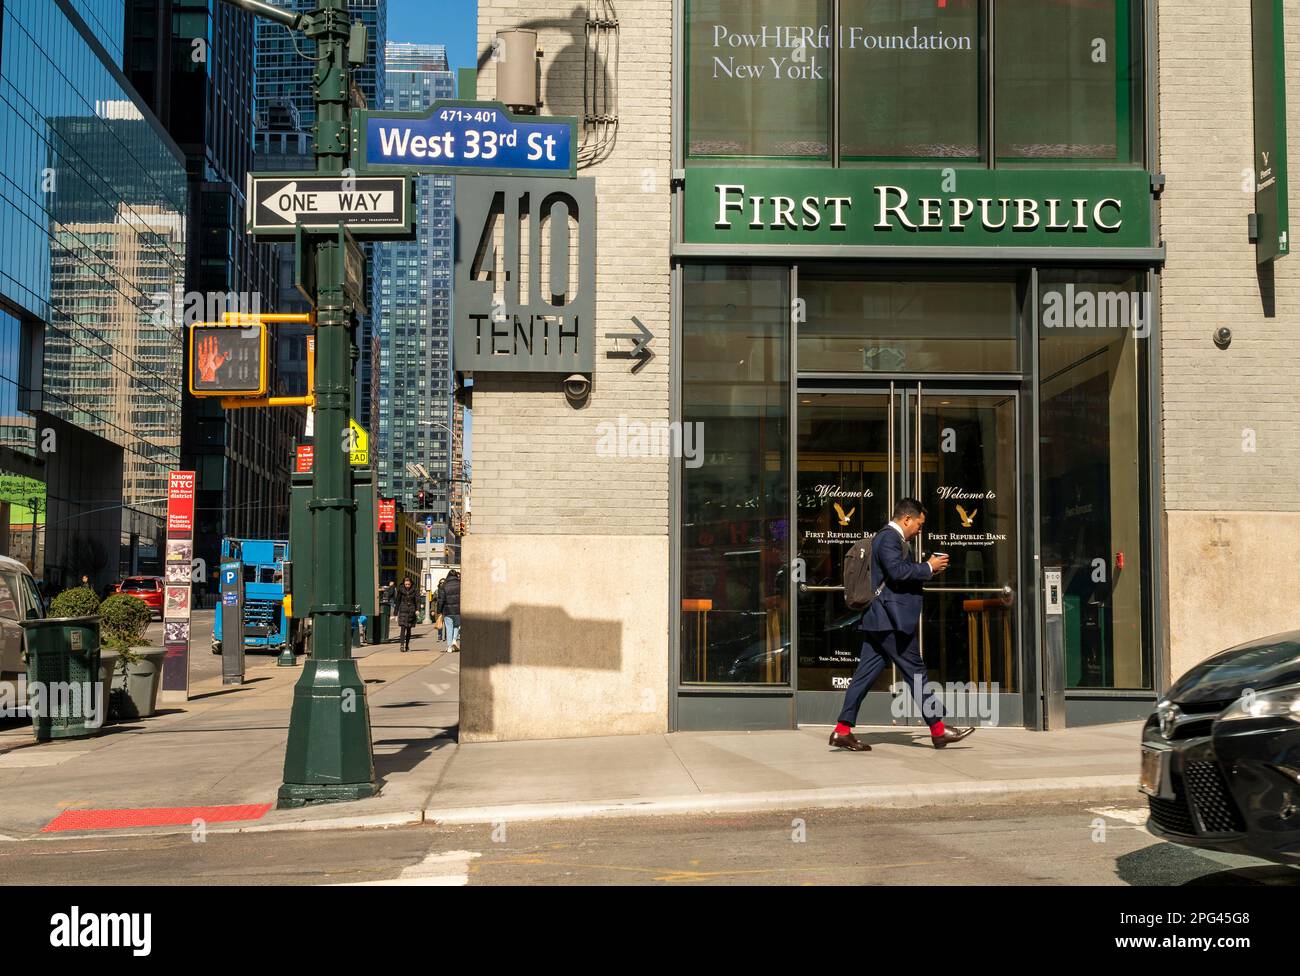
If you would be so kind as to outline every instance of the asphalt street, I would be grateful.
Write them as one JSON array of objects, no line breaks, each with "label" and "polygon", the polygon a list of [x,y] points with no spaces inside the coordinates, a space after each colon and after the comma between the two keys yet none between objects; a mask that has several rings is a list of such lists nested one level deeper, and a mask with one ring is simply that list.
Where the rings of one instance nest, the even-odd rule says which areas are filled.
[{"label": "asphalt street", "polygon": [[79,837],[0,844],[0,883],[87,884],[245,884],[268,885],[395,884],[415,886],[541,884],[836,885],[1245,885],[1300,886],[1300,869],[1183,848],[1153,839],[1140,825],[1146,817],[1137,801],[1120,807],[1087,803],[938,810],[844,810],[713,816],[596,819],[475,826],[230,834]]}]

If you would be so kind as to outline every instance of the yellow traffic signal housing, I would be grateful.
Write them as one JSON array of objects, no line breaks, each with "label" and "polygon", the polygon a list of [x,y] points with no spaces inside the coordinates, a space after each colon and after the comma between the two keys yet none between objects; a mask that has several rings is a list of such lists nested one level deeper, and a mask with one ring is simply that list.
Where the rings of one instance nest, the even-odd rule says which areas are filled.
[{"label": "yellow traffic signal housing", "polygon": [[237,324],[217,323],[197,323],[190,330],[190,355],[189,390],[195,397],[223,397],[234,396],[263,397],[268,391],[269,375],[268,332],[263,322],[245,321]]}]

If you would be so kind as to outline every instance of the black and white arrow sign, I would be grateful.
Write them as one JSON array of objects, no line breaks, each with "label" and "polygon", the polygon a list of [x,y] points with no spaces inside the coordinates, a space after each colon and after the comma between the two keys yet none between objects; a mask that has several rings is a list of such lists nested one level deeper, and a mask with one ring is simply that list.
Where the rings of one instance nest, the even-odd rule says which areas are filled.
[{"label": "black and white arrow sign", "polygon": [[250,230],[254,233],[292,233],[295,227],[320,228],[346,227],[354,232],[405,231],[409,229],[408,201],[409,191],[407,180],[401,177],[319,177],[305,175],[250,176]]}]

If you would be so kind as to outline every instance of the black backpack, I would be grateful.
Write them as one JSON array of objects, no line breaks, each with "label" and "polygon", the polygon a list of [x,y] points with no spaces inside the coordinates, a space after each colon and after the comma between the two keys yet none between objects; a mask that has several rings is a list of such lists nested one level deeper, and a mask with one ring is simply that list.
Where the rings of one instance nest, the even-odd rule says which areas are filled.
[{"label": "black backpack", "polygon": [[865,611],[884,589],[885,583],[883,579],[879,587],[873,590],[871,583],[872,539],[865,538],[855,543],[844,555],[842,574],[844,598],[849,609],[855,611]]}]

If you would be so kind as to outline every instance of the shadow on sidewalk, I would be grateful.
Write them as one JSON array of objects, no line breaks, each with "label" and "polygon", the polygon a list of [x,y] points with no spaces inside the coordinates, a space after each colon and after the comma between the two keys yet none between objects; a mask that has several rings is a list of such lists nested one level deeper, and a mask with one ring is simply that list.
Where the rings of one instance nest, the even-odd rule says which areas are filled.
[{"label": "shadow on sidewalk", "polygon": [[[457,744],[459,727],[453,726],[430,736],[415,738],[392,738],[375,740],[372,745],[376,751],[374,758],[375,772],[382,788],[388,776],[398,773],[408,773],[434,753]],[[379,753],[381,747],[401,744],[401,748],[396,753]]]}]

